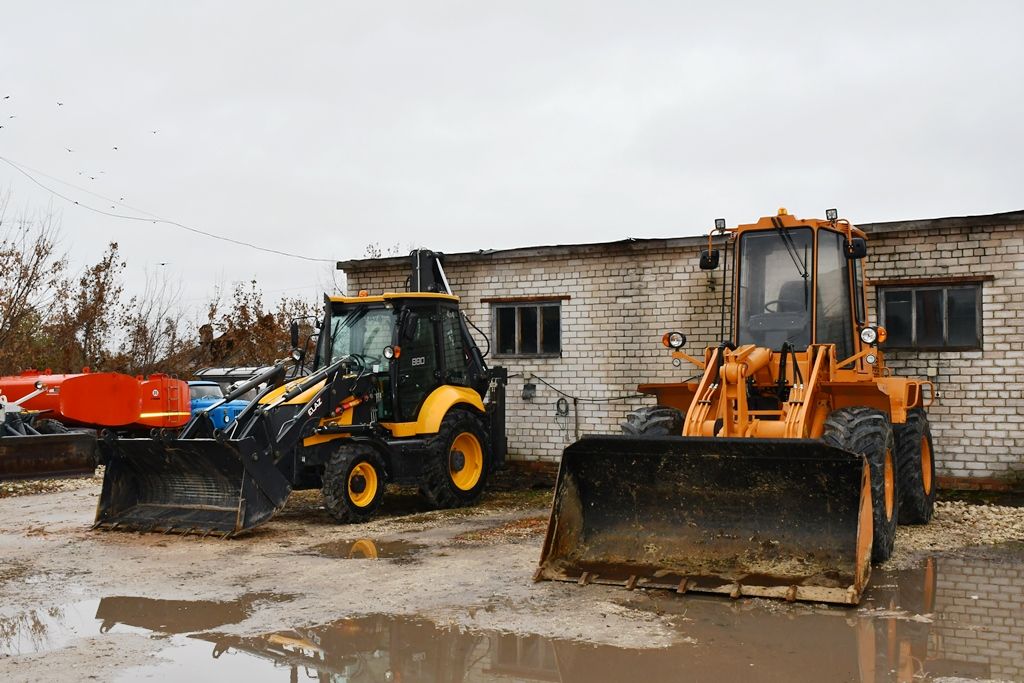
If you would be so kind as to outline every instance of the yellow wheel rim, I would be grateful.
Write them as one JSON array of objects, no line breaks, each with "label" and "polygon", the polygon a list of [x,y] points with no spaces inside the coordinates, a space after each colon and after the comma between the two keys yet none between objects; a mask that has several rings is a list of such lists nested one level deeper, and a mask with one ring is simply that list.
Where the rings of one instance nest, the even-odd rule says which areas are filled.
[{"label": "yellow wheel rim", "polygon": [[887,450],[884,461],[884,500],[886,519],[892,518],[895,501],[895,481],[893,461],[891,450]]},{"label": "yellow wheel rim", "polygon": [[932,457],[927,435],[924,435],[921,441],[921,454],[922,480],[924,492],[927,496],[931,493],[932,483]]},{"label": "yellow wheel rim", "polygon": [[[474,488],[480,480],[483,470],[483,450],[479,440],[475,435],[469,432],[463,432],[454,439],[449,452],[449,473],[452,481],[459,490],[468,491]],[[462,454],[460,458],[455,454]],[[460,463],[462,468],[457,469]]]},{"label": "yellow wheel rim", "polygon": [[[352,504],[358,507],[367,507],[374,499],[378,490],[378,478],[376,470],[370,463],[364,461],[355,465],[349,473],[347,485],[348,497]],[[362,479],[362,484],[360,487],[360,479]]]}]

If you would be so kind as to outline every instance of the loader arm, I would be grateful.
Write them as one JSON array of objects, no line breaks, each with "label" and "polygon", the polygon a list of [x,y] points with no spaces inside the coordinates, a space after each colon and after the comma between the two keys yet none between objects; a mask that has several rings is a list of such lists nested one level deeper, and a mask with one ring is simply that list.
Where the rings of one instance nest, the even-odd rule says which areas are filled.
[{"label": "loader arm", "polygon": [[283,366],[278,366],[246,384],[258,384],[257,380],[266,379],[269,385],[236,419],[226,431],[211,430],[208,416],[198,414],[179,438],[165,431],[150,439],[121,439],[113,442],[94,527],[109,528],[127,527],[148,531],[207,533],[231,536],[265,522],[284,506],[293,484],[282,468],[284,456],[293,452],[303,438],[313,433],[323,419],[335,413],[343,404],[364,400],[370,380],[356,360],[347,356],[285,389],[278,386]]}]

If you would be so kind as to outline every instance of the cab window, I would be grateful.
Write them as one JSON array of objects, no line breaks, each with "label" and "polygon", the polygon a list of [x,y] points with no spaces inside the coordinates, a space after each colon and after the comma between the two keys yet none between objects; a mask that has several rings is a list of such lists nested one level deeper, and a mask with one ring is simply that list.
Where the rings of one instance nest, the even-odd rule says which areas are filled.
[{"label": "cab window", "polygon": [[779,350],[787,341],[797,350],[804,350],[811,342],[812,255],[811,251],[812,231],[807,228],[782,230],[769,230],[745,233],[740,240],[739,289],[737,312],[737,344],[753,344]]},{"label": "cab window", "polygon": [[816,343],[823,344],[835,343],[837,359],[842,360],[853,355],[853,328],[851,315],[850,286],[850,263],[845,254],[845,235],[829,230],[819,230],[818,235],[817,304]]}]

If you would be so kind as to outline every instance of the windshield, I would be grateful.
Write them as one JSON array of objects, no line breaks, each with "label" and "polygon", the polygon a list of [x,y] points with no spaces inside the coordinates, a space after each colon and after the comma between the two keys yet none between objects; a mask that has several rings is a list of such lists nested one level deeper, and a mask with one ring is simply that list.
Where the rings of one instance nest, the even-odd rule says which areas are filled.
[{"label": "windshield", "polygon": [[191,385],[189,389],[190,391],[190,399],[193,400],[207,398],[222,398],[224,395],[220,386],[215,384],[209,385]]},{"label": "windshield", "polygon": [[380,307],[371,308],[365,305],[334,310],[331,323],[331,334],[329,342],[330,358],[326,359],[325,365],[349,355],[358,355],[363,357],[368,368],[374,372],[385,372],[389,366],[389,360],[383,357],[383,349],[393,342],[394,314],[391,309]]},{"label": "windshield", "polygon": [[740,243],[739,290],[737,313],[737,341],[738,345],[753,344],[777,350],[787,341],[797,350],[804,350],[811,342],[811,303],[812,231],[808,228],[748,232],[742,235]]}]

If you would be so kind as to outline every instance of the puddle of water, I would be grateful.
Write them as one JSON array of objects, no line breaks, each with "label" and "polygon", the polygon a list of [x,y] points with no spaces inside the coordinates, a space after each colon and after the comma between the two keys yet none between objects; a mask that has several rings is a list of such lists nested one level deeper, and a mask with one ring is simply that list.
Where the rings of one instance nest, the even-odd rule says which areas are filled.
[{"label": "puddle of water", "polygon": [[177,601],[124,596],[115,596],[83,601],[44,610],[31,610],[6,618],[0,618],[0,655],[15,655],[51,651],[65,646],[77,639],[107,633],[113,630],[120,632],[178,634],[209,630],[242,621],[250,615],[257,604],[287,600],[292,596],[264,593],[249,593],[233,601]]},{"label": "puddle of water", "polygon": [[343,559],[408,559],[427,546],[402,540],[386,541],[377,541],[370,539],[332,541],[314,546],[309,550],[315,554],[330,558]]},{"label": "puddle of water", "polygon": [[[376,614],[320,626],[242,637],[216,633],[217,625],[241,620],[266,596],[247,596],[232,606],[120,597],[80,604],[78,617],[58,616],[75,626],[56,636],[59,640],[124,629],[191,634],[170,636],[153,664],[123,669],[118,675],[126,681],[142,678],[232,681],[313,679],[358,683],[376,681],[488,683],[513,680],[574,682],[709,680],[783,681],[916,681],[950,676],[971,680],[1024,680],[1024,594],[1020,589],[1024,560],[1020,549],[1004,548],[928,558],[911,570],[875,572],[865,603],[858,609],[784,604],[772,601],[734,601],[698,596],[679,597],[649,591],[629,593],[628,601],[664,610],[677,623],[679,643],[665,649],[639,650],[531,635],[521,636],[491,631],[461,631],[421,619]],[[40,630],[31,624],[23,624],[30,636]],[[580,600],[590,599],[587,589],[580,589]],[[94,604],[90,631],[88,604]]]}]

